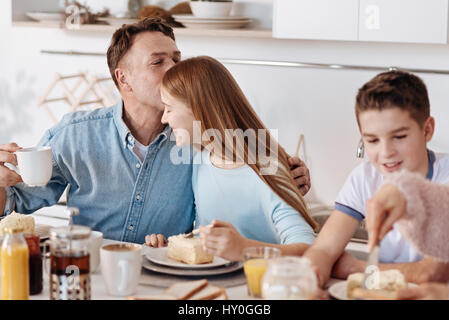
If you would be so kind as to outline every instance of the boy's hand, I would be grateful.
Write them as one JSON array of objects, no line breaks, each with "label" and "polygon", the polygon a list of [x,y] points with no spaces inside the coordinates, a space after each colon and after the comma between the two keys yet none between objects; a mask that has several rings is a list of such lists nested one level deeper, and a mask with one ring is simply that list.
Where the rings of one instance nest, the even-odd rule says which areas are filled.
[{"label": "boy's hand", "polygon": [[393,227],[394,223],[404,215],[406,208],[406,201],[404,196],[398,188],[390,184],[384,184],[366,204],[366,228],[369,235],[368,246],[368,250],[371,251],[375,244],[385,236]]},{"label": "boy's hand", "polygon": [[15,143],[9,143],[11,144],[0,145],[0,187],[7,187],[12,186],[20,182],[22,182],[22,178],[15,171],[11,170],[4,165],[5,162],[10,163],[17,166],[17,158],[13,153],[22,148]]},{"label": "boy's hand", "polygon": [[215,220],[211,223],[211,226],[199,226],[201,240],[205,251],[210,254],[216,256],[232,261],[243,261],[243,250],[245,247],[246,239],[229,223],[223,221]]},{"label": "boy's hand", "polygon": [[426,283],[418,287],[410,288],[403,289],[398,292],[398,299],[407,300],[449,300],[449,287],[447,284],[437,283]]},{"label": "boy's hand", "polygon": [[305,196],[311,187],[311,183],[310,174],[309,170],[304,162],[300,158],[296,157],[292,157],[288,159],[288,163],[290,166],[291,174],[295,181],[302,195]]},{"label": "boy's hand", "polygon": [[161,234],[150,234],[152,235],[147,235],[145,238],[145,245],[152,247],[164,247],[168,244],[167,243],[165,236]]}]

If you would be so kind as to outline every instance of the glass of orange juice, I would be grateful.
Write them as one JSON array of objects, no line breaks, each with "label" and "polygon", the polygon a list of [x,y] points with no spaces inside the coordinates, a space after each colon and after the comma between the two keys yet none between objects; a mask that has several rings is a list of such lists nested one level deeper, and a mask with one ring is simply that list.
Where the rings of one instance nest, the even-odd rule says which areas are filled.
[{"label": "glass of orange juice", "polygon": [[269,260],[272,259],[277,258],[281,256],[281,252],[279,249],[272,247],[250,247],[244,249],[243,253],[244,259],[244,271],[247,281],[248,295],[253,297],[260,298],[261,296],[261,280],[268,266]]}]

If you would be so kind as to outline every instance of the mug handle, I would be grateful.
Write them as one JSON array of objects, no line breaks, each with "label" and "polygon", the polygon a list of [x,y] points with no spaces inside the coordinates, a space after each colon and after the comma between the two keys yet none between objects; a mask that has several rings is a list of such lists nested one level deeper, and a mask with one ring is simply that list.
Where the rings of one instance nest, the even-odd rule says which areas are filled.
[{"label": "mug handle", "polygon": [[119,293],[120,292],[125,290],[129,279],[128,280],[128,276],[129,262],[126,260],[120,260],[118,263],[118,265],[120,269],[120,275],[121,273],[120,279],[120,283],[118,289]]}]

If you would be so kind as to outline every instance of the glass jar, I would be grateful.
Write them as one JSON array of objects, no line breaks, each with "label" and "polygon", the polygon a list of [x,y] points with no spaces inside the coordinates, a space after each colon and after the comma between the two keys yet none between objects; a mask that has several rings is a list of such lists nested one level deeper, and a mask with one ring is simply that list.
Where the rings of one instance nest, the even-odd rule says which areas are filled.
[{"label": "glass jar", "polygon": [[318,283],[316,275],[313,271],[311,263],[309,259],[301,257],[293,257],[287,256],[274,259],[270,261],[267,270],[262,279],[262,296],[264,299],[275,300],[309,300],[314,299],[318,287]]},{"label": "glass jar", "polygon": [[4,228],[5,237],[2,243],[1,252],[1,296],[2,300],[29,300],[29,266],[28,262],[29,254],[27,243],[26,243],[22,233],[24,229],[18,228]]},{"label": "glass jar", "polygon": [[24,237],[26,242],[28,246],[29,254],[29,285],[30,295],[38,294],[41,293],[43,288],[42,259],[40,247],[40,237],[36,235],[32,234],[25,234]]},{"label": "glass jar", "polygon": [[51,228],[50,233],[50,299],[71,300],[89,300],[91,297],[89,251],[89,242],[91,231],[90,227],[75,225],[64,226],[66,227]]}]

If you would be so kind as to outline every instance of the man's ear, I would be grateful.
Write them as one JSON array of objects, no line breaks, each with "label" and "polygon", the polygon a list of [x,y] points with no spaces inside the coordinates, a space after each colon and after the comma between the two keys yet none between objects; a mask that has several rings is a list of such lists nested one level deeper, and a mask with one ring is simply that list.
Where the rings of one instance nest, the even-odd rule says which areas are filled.
[{"label": "man's ear", "polygon": [[434,118],[430,116],[425,122],[424,125],[424,133],[426,141],[427,142],[429,142],[432,138],[434,133],[435,127],[435,120]]},{"label": "man's ear", "polygon": [[115,76],[117,80],[118,84],[120,88],[121,89],[125,91],[132,91],[132,89],[130,85],[128,84],[126,75],[125,74],[123,70],[119,68],[116,68],[115,71]]}]

